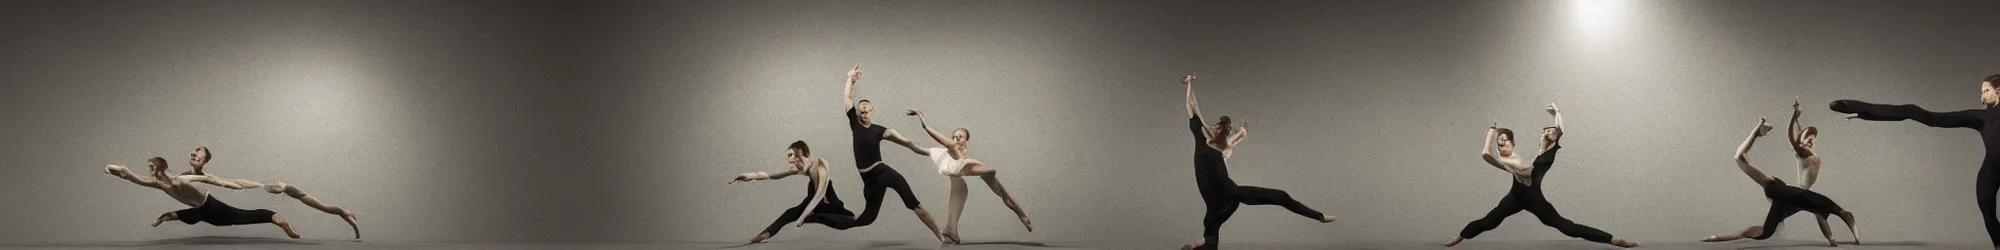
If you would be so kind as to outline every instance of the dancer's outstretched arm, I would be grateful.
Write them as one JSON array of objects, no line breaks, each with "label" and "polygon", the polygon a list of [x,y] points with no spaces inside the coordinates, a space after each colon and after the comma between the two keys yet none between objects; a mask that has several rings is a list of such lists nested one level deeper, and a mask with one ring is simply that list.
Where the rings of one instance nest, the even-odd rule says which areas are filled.
[{"label": "dancer's outstretched arm", "polygon": [[235,190],[253,189],[258,188],[264,185],[255,181],[239,179],[229,179],[217,177],[209,175],[182,175],[176,177],[190,182],[201,183],[222,187]]},{"label": "dancer's outstretched arm", "polygon": [[1236,146],[1243,142],[1247,137],[1248,129],[1247,122],[1242,122],[1241,129],[1236,134],[1229,144],[1228,149],[1224,150],[1223,153],[1225,159],[1233,157],[1233,153]]},{"label": "dancer's outstretched arm", "polygon": [[1914,120],[1931,127],[1946,128],[1964,128],[1981,129],[1984,122],[1979,113],[1984,111],[1975,109],[1950,112],[1933,112],[1916,105],[1890,105],[1872,104],[1849,100],[1843,100],[1832,103],[1835,112],[1854,114],[1847,119],[1860,119],[1876,121],[1885,121]]},{"label": "dancer's outstretched arm", "polygon": [[883,137],[884,139],[902,146],[920,155],[929,155],[928,151],[902,135],[896,129],[885,129]]},{"label": "dancer's outstretched arm", "polygon": [[170,188],[168,184],[155,179],[147,178],[143,178],[133,174],[126,167],[118,165],[106,165],[105,170],[104,168],[105,173],[116,176],[141,186],[159,189],[163,189]]},{"label": "dancer's outstretched arm", "polygon": [[861,72],[858,64],[851,70],[846,73],[846,79],[843,93],[844,109],[853,109],[856,103],[853,97],[853,88],[860,78]]},{"label": "dancer's outstretched arm", "polygon": [[1798,108],[1798,98],[1792,98],[1792,122],[1786,122],[1786,126],[1784,126],[1784,137],[1792,143],[1792,150],[1798,152],[1798,156],[1810,156],[1812,152],[1798,136],[1802,131],[1798,126],[1798,117],[1805,112],[1804,108]]},{"label": "dancer's outstretched arm", "polygon": [[825,159],[817,159],[812,164],[810,174],[812,184],[817,188],[809,204],[801,213],[799,217],[798,226],[801,227],[805,225],[806,220],[816,208],[824,199],[828,188],[828,184],[827,165]]},{"label": "dancer's outstretched arm", "polygon": [[[942,145],[942,147],[952,151],[956,151],[956,142],[945,135],[928,126],[926,118],[921,110],[914,109],[910,109],[907,114],[919,118],[920,126],[929,136]],[[928,150],[919,153],[919,154],[928,156]],[[957,152],[962,155],[964,152]]]},{"label": "dancer's outstretched arm", "polygon": [[771,180],[780,179],[800,173],[802,169],[789,166],[776,172],[756,172],[740,174],[732,179],[729,183],[732,184],[738,182],[747,182],[761,180]]},{"label": "dancer's outstretched arm", "polygon": [[1544,110],[1553,116],[1555,129],[1553,132],[1552,138],[1543,138],[1548,141],[1542,146],[1542,150],[1546,151],[1556,145],[1566,132],[1565,125],[1563,121],[1562,116],[1556,104],[1550,103]]},{"label": "dancer's outstretched arm", "polygon": [[1186,103],[1188,111],[1190,117],[1198,117],[1198,104],[1192,88],[1192,84],[1196,78],[1194,74],[1190,74],[1183,77],[1181,81],[1186,88]]}]

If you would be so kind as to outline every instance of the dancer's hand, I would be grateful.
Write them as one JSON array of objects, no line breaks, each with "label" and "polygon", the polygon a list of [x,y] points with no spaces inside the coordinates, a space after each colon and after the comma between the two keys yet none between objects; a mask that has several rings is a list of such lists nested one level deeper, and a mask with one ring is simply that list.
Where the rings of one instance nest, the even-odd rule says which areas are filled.
[{"label": "dancer's hand", "polygon": [[1497,130],[1497,122],[1495,122],[1491,125],[1489,126],[1489,130]]},{"label": "dancer's hand", "polygon": [[1545,107],[1545,111],[1551,114],[1555,114],[1559,112],[1558,108],[1555,103],[1551,103]]},{"label": "dancer's hand", "polygon": [[846,72],[846,76],[848,81],[853,82],[858,81],[861,76],[861,72],[857,63],[850,71]]},{"label": "dancer's hand", "polygon": [[754,180],[754,175],[750,173],[743,173],[745,174],[740,174],[732,179],[729,184],[740,182],[749,182]]},{"label": "dancer's hand", "polygon": [[121,166],[113,164],[104,164],[104,173],[114,175],[118,175],[119,172],[125,172],[125,166]]},{"label": "dancer's hand", "polygon": [[1794,102],[1792,105],[1793,108],[1795,113],[1803,111],[1802,110],[1801,105],[1797,97],[1795,96]]},{"label": "dancer's hand", "polygon": [[1191,74],[1187,75],[1184,76],[1181,80],[1181,82],[1185,85],[1190,85],[1195,81],[1196,77],[1192,72]]},{"label": "dancer's hand", "polygon": [[922,114],[920,110],[916,109],[909,109],[906,113],[906,115],[913,116],[921,116]]}]

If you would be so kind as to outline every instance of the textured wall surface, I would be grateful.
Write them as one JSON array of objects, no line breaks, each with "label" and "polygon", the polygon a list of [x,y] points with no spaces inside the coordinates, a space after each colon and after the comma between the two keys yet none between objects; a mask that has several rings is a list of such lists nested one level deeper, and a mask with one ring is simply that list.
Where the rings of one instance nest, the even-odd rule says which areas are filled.
[{"label": "textured wall surface", "polygon": [[[1983,241],[1972,189],[1981,147],[1970,130],[1925,128],[1914,122],[1849,122],[1824,108],[1829,100],[1849,98],[1952,110],[1976,107],[1978,78],[2000,72],[2000,31],[1991,27],[1993,1],[1574,1],[992,2],[843,1],[507,2],[380,1],[0,2],[0,118],[0,158],[6,158],[0,218],[13,218],[0,234],[7,241],[131,240],[209,235],[276,235],[270,227],[143,226],[161,212],[184,208],[166,197],[97,172],[104,163],[143,167],[146,156],[165,156],[181,171],[186,152],[201,144],[215,149],[214,175],[294,183],[323,199],[359,211],[367,238],[384,241],[736,241],[748,238],[801,197],[801,179],[725,184],[736,173],[778,169],[786,142],[804,140],[833,164],[834,182],[851,210],[861,210],[861,194],[840,104],[841,72],[858,63],[866,71],[855,96],[877,102],[877,122],[933,146],[903,109],[924,108],[935,126],[973,130],[972,156],[994,166],[1037,223],[1029,234],[976,179],[960,230],[969,239],[1184,242],[1200,235],[1200,215],[1178,75],[1199,72],[1196,91],[1210,120],[1223,114],[1253,124],[1254,132],[1229,163],[1239,183],[1283,189],[1307,204],[1342,218],[1334,224],[1316,224],[1275,207],[1245,206],[1225,228],[1225,239],[1253,241],[1446,240],[1505,194],[1509,178],[1478,161],[1480,132],[1492,121],[1527,133],[1550,123],[1540,106],[1561,104],[1569,130],[1561,158],[1544,185],[1552,201],[1568,218],[1641,242],[1691,240],[1760,222],[1767,203],[1728,158],[1759,115],[1782,121],[1794,95],[1808,103],[1803,123],[1820,126],[1826,167],[1815,187],[1862,216],[1869,239]],[[788,228],[779,239],[928,240],[924,227],[892,197],[879,223],[860,229]],[[277,195],[217,190],[217,197],[241,207],[276,209],[315,239],[345,236],[343,223]],[[925,157],[885,146],[885,159],[908,177],[928,211],[944,219],[949,186]],[[1795,165],[1779,137],[1767,137],[1752,154],[1753,163],[1793,183]],[[1567,239],[1523,213],[1480,240]],[[1811,226],[1794,226],[1780,237],[1817,237]],[[1789,224],[1810,225],[1809,216],[1796,216]]]}]

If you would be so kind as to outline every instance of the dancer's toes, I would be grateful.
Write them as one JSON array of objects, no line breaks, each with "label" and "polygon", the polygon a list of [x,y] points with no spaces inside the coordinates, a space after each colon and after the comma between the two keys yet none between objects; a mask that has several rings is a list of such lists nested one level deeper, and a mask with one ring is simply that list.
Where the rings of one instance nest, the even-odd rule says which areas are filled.
[{"label": "dancer's toes", "polygon": [[1613,239],[1612,244],[1620,247],[1629,248],[1635,247],[1639,244],[1621,239]]},{"label": "dancer's toes", "polygon": [[1319,220],[1323,223],[1328,223],[1336,221],[1336,217],[1331,215],[1323,215],[1321,219]]},{"label": "dancer's toes", "polygon": [[1028,217],[1026,216],[1020,216],[1019,218],[1022,224],[1023,224],[1027,231],[1032,232],[1033,232],[1033,228],[1032,223]]},{"label": "dancer's toes", "polygon": [[[1203,239],[1199,239],[1193,242],[1189,243],[1182,248],[1182,250],[1191,250],[1202,246],[1205,245],[1205,238]],[[1996,250],[2000,250],[2000,249],[1996,249]]]},{"label": "dancer's toes", "polygon": [[958,244],[962,243],[962,239],[960,238],[956,232],[947,232],[941,234],[945,239],[945,244]]},{"label": "dancer's toes", "polygon": [[1448,247],[1454,246],[1461,243],[1464,239],[1463,237],[1456,237],[1444,243],[1446,244],[1444,245]]}]

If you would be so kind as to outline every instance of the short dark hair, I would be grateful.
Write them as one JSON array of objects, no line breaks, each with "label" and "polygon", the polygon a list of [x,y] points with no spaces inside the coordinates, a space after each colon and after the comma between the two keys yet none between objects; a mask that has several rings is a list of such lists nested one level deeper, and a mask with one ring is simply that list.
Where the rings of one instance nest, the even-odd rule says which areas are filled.
[{"label": "short dark hair", "polygon": [[1984,78],[1983,81],[1988,83],[1995,84],[2000,84],[2000,74],[1996,74]]},{"label": "short dark hair", "polygon": [[209,149],[204,146],[199,146],[196,150],[203,152],[203,161],[207,161],[212,160],[213,156],[213,152]]},{"label": "short dark hair", "polygon": [[1230,126],[1232,122],[1232,118],[1228,116],[1221,116],[1218,120],[1215,125],[1218,126],[1226,128]]},{"label": "short dark hair", "polygon": [[965,133],[965,140],[969,141],[971,136],[969,130],[964,128],[957,128],[956,131]]},{"label": "short dark hair", "polygon": [[787,150],[799,150],[803,156],[810,156],[810,150],[806,143],[801,140],[792,143],[788,146]]},{"label": "short dark hair", "polygon": [[1496,130],[1499,135],[1503,135],[1510,140],[1513,140],[1515,137],[1513,131],[1507,128],[1496,128]]},{"label": "short dark hair", "polygon": [[866,103],[871,103],[873,102],[867,99],[863,99],[856,102],[857,107],[859,104]]},{"label": "short dark hair", "polygon": [[1815,126],[1808,126],[1803,129],[1804,131],[1805,132],[1801,135],[1804,136],[1817,136],[1818,132],[1819,129]]},{"label": "short dark hair", "polygon": [[163,169],[167,167],[168,165],[167,161],[164,158],[155,156],[157,157],[152,157],[148,159],[149,163]]}]

